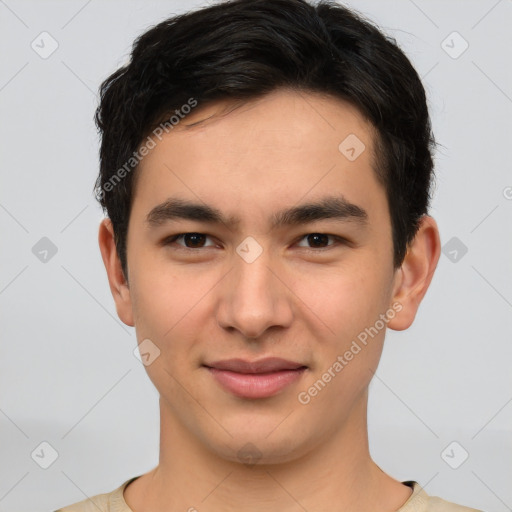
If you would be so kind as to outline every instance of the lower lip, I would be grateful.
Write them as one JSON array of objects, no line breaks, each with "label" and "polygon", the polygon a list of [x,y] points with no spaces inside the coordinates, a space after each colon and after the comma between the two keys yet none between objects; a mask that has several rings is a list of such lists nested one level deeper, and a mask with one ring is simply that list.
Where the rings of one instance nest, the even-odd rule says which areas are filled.
[{"label": "lower lip", "polygon": [[301,378],[306,368],[294,370],[284,370],[262,374],[245,374],[213,368],[206,367],[221,386],[236,396],[244,398],[264,398],[273,396]]}]

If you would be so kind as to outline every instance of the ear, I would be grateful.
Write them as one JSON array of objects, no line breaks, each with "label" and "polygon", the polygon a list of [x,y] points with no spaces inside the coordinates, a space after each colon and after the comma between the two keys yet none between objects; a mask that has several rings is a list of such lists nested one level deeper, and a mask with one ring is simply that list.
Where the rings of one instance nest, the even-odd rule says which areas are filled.
[{"label": "ear", "polygon": [[106,217],[100,224],[98,238],[99,245],[102,257],[107,273],[110,289],[114,299],[118,316],[125,324],[133,327],[134,325],[131,299],[129,287],[122,270],[121,263],[117,253],[114,236],[114,232],[111,220]]},{"label": "ear", "polygon": [[393,301],[401,304],[402,308],[395,317],[388,322],[388,327],[394,330],[404,330],[410,327],[414,320],[420,304],[430,284],[440,256],[441,246],[439,233],[436,221],[428,215],[424,215],[420,221],[420,225],[415,237],[409,246],[405,257],[400,269],[396,269],[393,293]]}]

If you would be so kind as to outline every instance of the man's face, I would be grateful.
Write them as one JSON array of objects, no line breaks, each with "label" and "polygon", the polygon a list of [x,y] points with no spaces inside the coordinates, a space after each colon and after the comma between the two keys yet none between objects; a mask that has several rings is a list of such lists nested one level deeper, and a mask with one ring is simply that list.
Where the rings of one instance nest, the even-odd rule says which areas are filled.
[{"label": "man's face", "polygon": [[[300,456],[335,434],[357,413],[362,419],[367,387],[380,358],[385,331],[382,320],[392,306],[395,281],[391,227],[386,196],[372,169],[373,142],[371,128],[354,108],[336,99],[281,90],[193,127],[185,126],[219,113],[229,104],[219,103],[200,110],[201,104],[154,147],[141,163],[129,225],[127,248],[130,313],[124,320],[135,324],[138,342],[149,339],[161,352],[146,369],[160,396],[165,415],[214,452],[234,461],[239,450],[251,442],[265,461],[285,461]],[[282,371],[278,376],[246,376],[207,368],[216,362],[235,358],[253,362],[269,357],[280,357],[307,369]],[[222,221],[204,220],[204,210],[154,208],[171,199],[210,207],[222,215]],[[338,200],[330,209],[330,217],[320,208],[282,216],[282,212],[325,200]],[[343,200],[358,207],[339,209]],[[196,233],[172,241],[173,235]]]}]

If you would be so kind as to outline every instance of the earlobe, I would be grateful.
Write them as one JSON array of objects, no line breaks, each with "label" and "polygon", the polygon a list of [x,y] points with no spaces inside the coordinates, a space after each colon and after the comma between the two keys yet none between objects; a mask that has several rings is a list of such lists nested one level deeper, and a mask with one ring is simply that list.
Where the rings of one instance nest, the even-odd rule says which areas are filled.
[{"label": "earlobe", "polygon": [[401,268],[397,270],[395,278],[395,286],[392,303],[399,302],[402,307],[401,311],[388,323],[388,327],[394,330],[406,330],[413,322],[420,304],[427,291],[432,279],[440,256],[441,248],[439,233],[436,221],[428,215],[424,215],[421,219],[419,228],[415,237],[409,246]]},{"label": "earlobe", "polygon": [[127,325],[134,327],[130,289],[123,273],[121,264],[115,244],[114,233],[112,223],[109,218],[104,218],[99,226],[98,241],[100,250],[107,274],[110,288],[112,294],[116,305],[116,308],[119,318]]}]

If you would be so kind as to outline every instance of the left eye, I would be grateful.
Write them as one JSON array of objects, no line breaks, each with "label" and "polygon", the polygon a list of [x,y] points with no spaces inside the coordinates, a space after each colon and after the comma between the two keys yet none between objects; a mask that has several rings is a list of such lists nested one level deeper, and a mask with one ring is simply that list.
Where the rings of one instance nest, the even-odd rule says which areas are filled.
[{"label": "left eye", "polygon": [[312,247],[309,245],[302,245],[299,243],[298,245],[302,247],[316,248],[321,248],[328,247],[334,245],[334,243],[329,244],[329,239],[332,239],[336,241],[341,241],[341,238],[336,236],[323,233],[312,233],[310,234],[304,235],[301,241],[305,241],[308,244],[312,244]]}]

